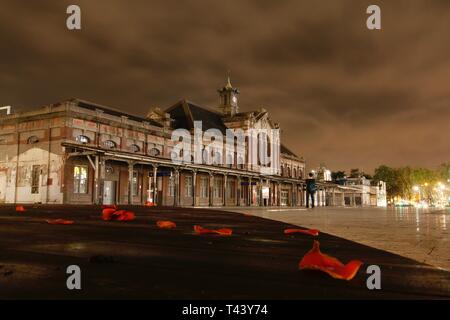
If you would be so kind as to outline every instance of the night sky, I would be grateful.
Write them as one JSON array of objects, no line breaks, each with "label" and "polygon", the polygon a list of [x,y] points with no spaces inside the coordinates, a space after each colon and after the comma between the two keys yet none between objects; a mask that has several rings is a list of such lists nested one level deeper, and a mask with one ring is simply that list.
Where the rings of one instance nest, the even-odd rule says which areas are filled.
[{"label": "night sky", "polygon": [[[380,164],[434,167],[450,158],[449,136],[450,98],[450,0],[404,1],[294,1],[257,0],[253,1],[177,0],[151,1],[74,0],[32,1],[0,0],[0,105],[12,105],[17,112],[75,97],[120,109],[138,115],[145,115],[152,106],[167,107],[182,98],[213,108],[218,104],[217,89],[225,84],[227,70],[231,70],[232,84],[241,90],[240,111],[249,111],[263,107],[270,111],[273,120],[281,124],[283,142],[297,154],[305,157],[309,169],[323,162],[332,170],[358,168],[368,172]],[[69,31],[66,27],[66,9],[69,4],[79,4],[82,11],[82,31]],[[366,27],[366,7],[377,3],[382,9],[382,31],[369,31]]]}]

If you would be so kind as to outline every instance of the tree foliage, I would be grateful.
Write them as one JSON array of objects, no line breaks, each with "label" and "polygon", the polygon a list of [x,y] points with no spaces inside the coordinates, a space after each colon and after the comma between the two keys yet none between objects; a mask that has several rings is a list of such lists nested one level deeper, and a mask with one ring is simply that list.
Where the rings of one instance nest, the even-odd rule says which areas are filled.
[{"label": "tree foliage", "polygon": [[438,182],[447,182],[450,177],[450,163],[444,163],[435,170],[431,170],[426,168],[412,168],[408,166],[398,168],[394,168],[384,165],[382,165],[375,169],[375,173],[373,177],[375,181],[385,181],[388,197],[392,198],[396,196],[404,198],[411,198],[412,192],[414,186],[434,185]]}]

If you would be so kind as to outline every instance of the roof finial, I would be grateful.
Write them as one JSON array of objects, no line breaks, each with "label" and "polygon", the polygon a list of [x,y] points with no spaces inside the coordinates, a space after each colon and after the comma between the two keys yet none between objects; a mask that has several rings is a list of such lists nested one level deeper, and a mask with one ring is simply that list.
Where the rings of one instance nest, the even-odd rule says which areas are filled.
[{"label": "roof finial", "polygon": [[227,89],[231,89],[233,88],[231,83],[230,76],[230,70],[228,70],[227,73],[227,82],[226,87]]}]

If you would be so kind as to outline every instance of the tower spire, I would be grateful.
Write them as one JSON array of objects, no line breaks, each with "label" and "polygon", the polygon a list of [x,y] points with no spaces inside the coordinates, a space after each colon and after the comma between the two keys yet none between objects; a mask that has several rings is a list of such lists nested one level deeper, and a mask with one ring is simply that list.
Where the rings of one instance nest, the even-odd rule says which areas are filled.
[{"label": "tower spire", "polygon": [[230,71],[228,69],[227,76],[227,81],[226,85],[222,88],[218,90],[220,97],[220,103],[219,107],[222,111],[224,115],[229,116],[233,116],[239,112],[238,103],[238,99],[237,97],[239,93],[238,89],[233,87],[231,83],[230,75]]}]

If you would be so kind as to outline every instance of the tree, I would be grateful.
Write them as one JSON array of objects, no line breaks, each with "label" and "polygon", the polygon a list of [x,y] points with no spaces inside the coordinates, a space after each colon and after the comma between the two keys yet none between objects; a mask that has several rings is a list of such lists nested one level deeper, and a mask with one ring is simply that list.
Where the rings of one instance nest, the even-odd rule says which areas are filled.
[{"label": "tree", "polygon": [[359,178],[361,175],[362,174],[359,169],[357,169],[353,168],[352,170],[351,168],[350,174],[350,178]]},{"label": "tree", "polygon": [[345,171],[333,171],[331,174],[332,179],[333,181],[340,180],[344,179],[346,176]]},{"label": "tree", "polygon": [[398,182],[399,180],[398,178],[399,174],[397,170],[393,168],[389,167],[385,165],[382,165],[375,169],[374,180],[377,182],[382,181],[386,182],[386,190],[388,197],[392,200],[396,196],[401,196],[401,192],[400,187]]}]

